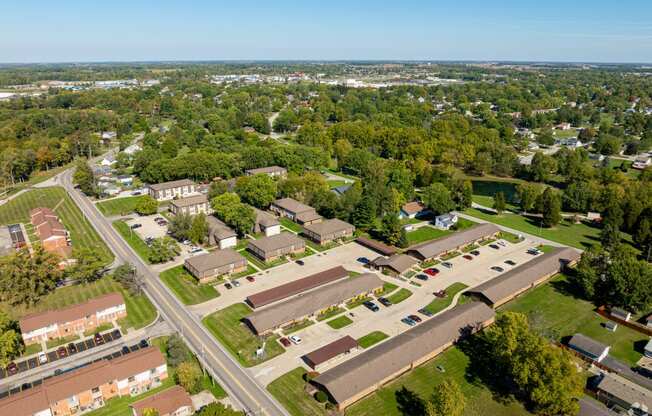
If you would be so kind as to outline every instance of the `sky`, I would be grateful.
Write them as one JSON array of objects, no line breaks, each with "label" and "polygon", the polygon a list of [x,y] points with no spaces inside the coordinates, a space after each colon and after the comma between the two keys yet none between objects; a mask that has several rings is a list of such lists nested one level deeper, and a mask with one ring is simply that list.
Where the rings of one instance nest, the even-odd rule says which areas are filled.
[{"label": "sky", "polygon": [[652,63],[652,0],[647,0],[396,0],[302,1],[280,0],[255,1],[243,0],[130,1],[6,0],[0,9],[0,62],[66,62],[178,60],[436,60],[618,62]]}]

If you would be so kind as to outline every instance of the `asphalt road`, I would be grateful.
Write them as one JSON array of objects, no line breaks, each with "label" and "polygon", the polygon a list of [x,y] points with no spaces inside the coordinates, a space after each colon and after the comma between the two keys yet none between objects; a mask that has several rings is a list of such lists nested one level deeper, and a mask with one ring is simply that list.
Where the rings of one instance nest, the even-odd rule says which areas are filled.
[{"label": "asphalt road", "polygon": [[74,188],[72,180],[73,169],[69,169],[58,176],[58,180],[115,255],[116,259],[133,264],[144,279],[146,293],[168,323],[177,330],[214,378],[221,384],[234,402],[247,411],[251,415],[288,415],[284,408],[261,386],[256,382],[206,330],[198,317],[190,313],[177,299],[122,238],[96,208],[90,200]]}]

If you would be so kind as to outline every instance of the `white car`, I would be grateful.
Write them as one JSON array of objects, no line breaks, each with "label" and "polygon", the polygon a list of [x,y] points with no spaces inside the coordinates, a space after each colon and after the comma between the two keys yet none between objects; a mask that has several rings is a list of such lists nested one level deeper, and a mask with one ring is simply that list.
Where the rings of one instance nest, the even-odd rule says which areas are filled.
[{"label": "white car", "polygon": [[291,342],[297,345],[301,343],[302,341],[302,340],[299,336],[295,335],[290,335],[289,338]]},{"label": "white car", "polygon": [[40,364],[44,364],[48,362],[48,359],[46,354],[42,352],[38,354],[38,360]]}]

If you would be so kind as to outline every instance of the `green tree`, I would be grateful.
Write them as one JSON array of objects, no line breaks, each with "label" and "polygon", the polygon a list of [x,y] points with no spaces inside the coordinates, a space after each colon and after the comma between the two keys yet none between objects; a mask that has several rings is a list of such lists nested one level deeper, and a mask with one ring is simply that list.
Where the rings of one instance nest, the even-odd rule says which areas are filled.
[{"label": "green tree", "polygon": [[51,292],[63,277],[63,273],[58,266],[60,259],[56,256],[45,251],[40,245],[35,245],[31,254],[26,248],[7,256],[0,258],[0,299],[12,305],[33,305],[43,296]]},{"label": "green tree", "polygon": [[542,196],[542,222],[545,227],[553,227],[557,225],[562,220],[561,213],[561,199],[558,193],[551,188],[547,188],[544,192]]},{"label": "green tree", "polygon": [[9,363],[23,351],[22,339],[18,327],[18,323],[10,319],[6,311],[0,310],[0,366],[4,368]]},{"label": "green tree", "polygon": [[100,278],[105,271],[106,263],[100,252],[95,247],[74,248],[73,256],[76,262],[65,270],[65,274],[68,279],[79,282],[90,282]]},{"label": "green tree", "polygon": [[215,402],[203,407],[197,414],[197,416],[243,416],[244,414],[243,412],[237,411],[230,407],[218,402]]},{"label": "green tree", "polygon": [[371,196],[366,194],[359,201],[351,215],[351,219],[354,225],[358,228],[363,230],[367,230],[373,228],[376,219],[374,206],[374,202]]},{"label": "green tree", "polygon": [[519,198],[520,202],[520,207],[522,211],[526,213],[533,210],[535,206],[537,199],[541,193],[541,186],[536,184],[528,183],[522,183],[517,186],[517,194]]},{"label": "green tree", "polygon": [[192,221],[191,227],[189,231],[189,238],[193,243],[198,244],[203,243],[207,240],[208,234],[208,223],[206,219],[206,215],[204,213],[200,213],[195,215]]},{"label": "green tree", "polygon": [[495,194],[493,207],[500,216],[506,209],[506,205],[505,196],[503,192],[499,192]]},{"label": "green tree", "polygon": [[192,355],[190,351],[181,337],[176,333],[168,338],[166,346],[167,359],[169,366],[176,367],[180,364],[191,359]]},{"label": "green tree", "polygon": [[142,197],[135,207],[135,211],[140,215],[151,215],[157,213],[158,207],[158,203],[155,199],[148,195]]},{"label": "green tree", "polygon": [[184,361],[177,366],[175,374],[178,384],[182,386],[185,390],[191,394],[195,394],[200,390],[201,386],[202,371],[198,364],[191,361]]},{"label": "green tree", "polygon": [[530,167],[530,172],[533,180],[537,182],[546,182],[551,174],[556,170],[556,161],[551,157],[540,152],[536,152],[533,157]]},{"label": "green tree", "polygon": [[396,214],[392,213],[383,217],[381,221],[381,227],[379,231],[379,234],[383,241],[391,245],[399,245],[403,229],[401,223]]},{"label": "green tree", "polygon": [[138,273],[134,266],[130,263],[124,263],[115,268],[112,274],[113,279],[115,280],[128,290],[133,295],[141,295],[144,285],[143,278]]},{"label": "green tree", "polygon": [[175,257],[180,254],[180,249],[178,243],[170,237],[164,236],[166,237],[157,238],[152,241],[150,248],[149,261],[153,263],[163,263],[171,260]]},{"label": "green tree", "polygon": [[191,230],[193,222],[192,218],[189,214],[183,213],[178,213],[171,219],[168,226],[168,230],[173,237],[179,240],[183,240],[190,239]]},{"label": "green tree", "polygon": [[253,176],[243,176],[238,179],[236,185],[235,190],[242,200],[258,208],[266,208],[276,199],[277,193],[277,184],[274,179],[265,174],[258,174]]},{"label": "green tree", "polygon": [[427,208],[431,210],[436,215],[440,215],[449,212],[455,207],[451,197],[451,192],[441,183],[436,182],[423,189],[422,199]]},{"label": "green tree", "polygon": [[453,380],[445,380],[436,386],[430,400],[426,405],[426,416],[460,416],[463,414],[465,406],[465,397],[458,383]]},{"label": "green tree", "polygon": [[80,159],[76,164],[76,168],[73,177],[74,182],[84,194],[91,196],[97,196],[97,187],[94,175],[88,163],[84,159]]}]

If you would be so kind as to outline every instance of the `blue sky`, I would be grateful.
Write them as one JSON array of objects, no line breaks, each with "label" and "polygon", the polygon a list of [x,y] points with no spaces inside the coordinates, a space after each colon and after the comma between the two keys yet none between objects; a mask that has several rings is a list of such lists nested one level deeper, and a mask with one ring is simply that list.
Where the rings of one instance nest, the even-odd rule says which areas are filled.
[{"label": "blue sky", "polygon": [[265,1],[164,1],[119,0],[105,1],[22,1],[4,1],[0,23],[0,62],[48,62],[83,61],[279,59],[333,60],[341,59],[510,60],[619,62],[652,62],[652,0],[528,0],[512,1],[468,0],[320,1],[269,0]]}]

